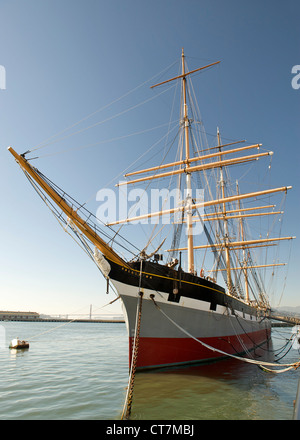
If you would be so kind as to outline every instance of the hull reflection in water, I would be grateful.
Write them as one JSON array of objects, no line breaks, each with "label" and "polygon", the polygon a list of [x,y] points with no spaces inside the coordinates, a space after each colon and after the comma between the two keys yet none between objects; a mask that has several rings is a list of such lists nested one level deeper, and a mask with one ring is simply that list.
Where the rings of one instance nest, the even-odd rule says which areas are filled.
[{"label": "hull reflection in water", "polygon": [[[163,369],[137,373],[135,380],[134,402],[132,407],[131,420],[230,420],[253,420],[282,419],[292,418],[293,404],[293,397],[285,404],[279,401],[275,384],[278,377],[264,372],[256,366],[247,364],[233,359],[229,359],[204,365],[181,368]],[[271,342],[252,352],[253,358],[273,362],[275,357],[268,350],[272,350],[273,346]]]}]

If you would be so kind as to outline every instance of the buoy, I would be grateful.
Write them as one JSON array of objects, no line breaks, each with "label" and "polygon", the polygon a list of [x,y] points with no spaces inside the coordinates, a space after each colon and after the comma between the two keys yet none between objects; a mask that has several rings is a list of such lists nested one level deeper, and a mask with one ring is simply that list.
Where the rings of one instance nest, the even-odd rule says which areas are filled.
[{"label": "buoy", "polygon": [[29,348],[29,343],[26,341],[22,341],[17,338],[16,338],[12,340],[9,346],[9,348],[14,349],[25,349]]}]

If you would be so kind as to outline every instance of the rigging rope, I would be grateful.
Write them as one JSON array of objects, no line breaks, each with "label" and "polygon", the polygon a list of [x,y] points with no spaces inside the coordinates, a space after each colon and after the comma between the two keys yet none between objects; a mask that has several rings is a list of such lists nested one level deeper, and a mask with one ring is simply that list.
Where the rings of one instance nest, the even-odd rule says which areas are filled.
[{"label": "rigging rope", "polygon": [[[85,211],[80,213],[86,217],[85,222],[91,227],[95,230],[95,232],[105,237],[110,241],[111,237],[94,223],[89,222],[90,217],[94,217],[96,219],[100,222],[102,221],[96,217],[96,216],[86,209],[86,208],[61,189],[48,178],[36,169],[35,171],[51,186],[53,190],[57,192],[62,198],[66,200],[69,205],[74,209],[73,206],[74,204],[76,208],[75,211]],[[50,200],[42,191],[28,174],[25,170],[22,169],[25,175],[43,201],[57,218],[58,220],[62,220],[68,227],[68,222],[63,218],[62,213],[60,213]],[[118,235],[119,238],[125,241],[126,246],[118,242],[114,242],[119,246],[134,255],[136,254],[128,248],[128,244],[138,251],[140,250],[132,243],[124,237],[119,234]],[[107,227],[112,233],[116,233],[111,227],[107,226]],[[51,205],[52,209],[48,206]]]},{"label": "rigging rope", "polygon": [[165,123],[154,127],[142,130],[132,133],[108,139],[103,140],[93,143],[86,144],[78,147],[72,147],[66,148],[60,151],[50,153],[36,157],[29,158],[26,160],[30,161],[36,159],[38,159],[57,155],[62,154],[69,151],[77,151],[88,148],[96,146],[102,144],[106,144],[124,139],[135,136],[150,132],[155,130],[178,122],[179,121],[174,121],[170,123]]},{"label": "rigging rope", "polygon": [[47,144],[42,145],[38,148],[32,150],[28,150],[26,153],[32,152],[42,148],[44,148],[56,142],[58,142],[64,140],[77,134],[79,134],[87,130],[95,127],[118,117],[134,109],[139,107],[148,102],[151,101],[156,98],[163,93],[164,93],[170,89],[175,86],[171,86],[171,87],[165,90],[158,95],[152,96],[144,101],[133,106],[123,111],[118,113],[115,115],[93,124],[89,126],[70,134],[56,140]]},{"label": "rigging rope", "polygon": [[[44,141],[39,144],[38,144],[32,149],[27,151],[26,153],[28,153],[43,148],[49,144],[50,143],[46,144],[44,143],[64,133],[70,129],[78,125],[82,122],[88,119],[98,113],[106,109],[112,105],[123,99],[143,86],[153,80],[158,76],[161,75],[172,67],[177,62],[173,62],[173,63],[164,69],[160,72],[149,79],[145,81],[131,90],[127,92],[120,97],[114,100],[110,103],[104,106],[89,114],[75,123],[52,136],[48,138]],[[53,143],[58,141],[58,140],[51,142]]]}]

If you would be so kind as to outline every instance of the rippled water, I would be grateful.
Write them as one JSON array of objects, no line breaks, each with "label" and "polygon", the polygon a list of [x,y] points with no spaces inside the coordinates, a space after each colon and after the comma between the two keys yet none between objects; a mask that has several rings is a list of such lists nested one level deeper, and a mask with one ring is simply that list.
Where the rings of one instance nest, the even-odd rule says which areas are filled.
[{"label": "rippled water", "polygon": [[[51,332],[40,334],[56,327],[57,323],[0,322],[6,333],[6,346],[0,349],[0,420],[32,419],[82,419],[119,420],[122,412],[128,378],[128,346],[126,328],[124,324],[70,323]],[[293,418],[293,404],[300,375],[298,370],[276,375],[265,372],[254,366],[233,360],[229,360],[203,366],[143,373],[136,375],[131,419],[139,420],[179,420],[240,419],[287,420]],[[292,333],[290,328],[273,329],[273,345],[275,349],[282,346]],[[29,350],[24,351],[8,350],[8,344],[15,337],[32,340]],[[291,349],[287,356],[282,362],[295,362],[299,356],[297,349]]]},{"label": "rippled water", "polygon": [[[97,324],[71,323],[50,333],[46,333],[31,342],[29,350],[23,351],[5,349],[0,350],[0,369],[1,373],[0,382],[0,419],[109,419],[118,418],[124,399],[124,389],[127,385],[128,375],[128,355],[126,329],[124,324]],[[30,340],[39,334],[52,328],[57,327],[58,323],[32,323],[8,322],[2,324],[6,327],[7,347],[11,338],[16,336]]]}]

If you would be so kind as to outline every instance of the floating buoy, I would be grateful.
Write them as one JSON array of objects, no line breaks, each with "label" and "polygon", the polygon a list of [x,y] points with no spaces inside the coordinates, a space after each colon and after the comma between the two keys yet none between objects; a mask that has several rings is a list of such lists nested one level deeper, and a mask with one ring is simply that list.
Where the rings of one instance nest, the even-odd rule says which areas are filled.
[{"label": "floating buoy", "polygon": [[14,349],[25,349],[29,348],[29,343],[26,341],[22,341],[17,338],[16,338],[12,340],[9,346],[9,348]]}]

